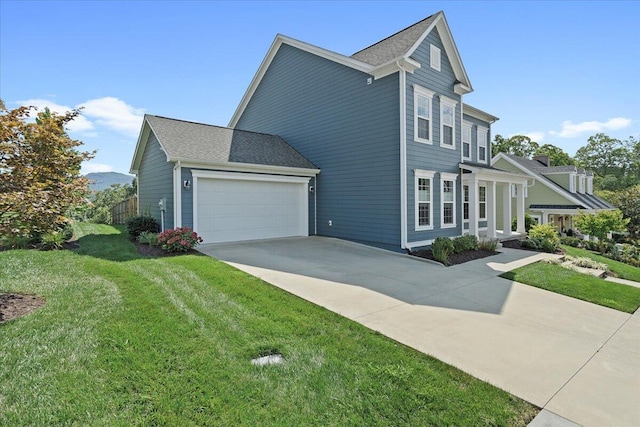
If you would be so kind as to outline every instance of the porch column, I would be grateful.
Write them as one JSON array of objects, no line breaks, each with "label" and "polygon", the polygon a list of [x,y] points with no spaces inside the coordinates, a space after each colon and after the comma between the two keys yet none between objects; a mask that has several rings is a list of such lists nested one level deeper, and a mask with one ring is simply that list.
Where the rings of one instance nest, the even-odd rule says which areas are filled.
[{"label": "porch column", "polygon": [[503,232],[508,237],[511,233],[512,208],[511,187],[511,183],[505,182],[503,185]]},{"label": "porch column", "polygon": [[487,237],[492,238],[496,237],[496,181],[492,181],[487,183],[486,205],[487,209]]},{"label": "porch column", "polygon": [[525,207],[524,188],[524,184],[517,184],[517,233],[525,233]]},{"label": "porch column", "polygon": [[478,236],[478,202],[479,198],[478,189],[478,183],[475,176],[472,174],[469,175],[473,175],[469,179],[467,183],[469,186],[469,234],[472,235]]}]

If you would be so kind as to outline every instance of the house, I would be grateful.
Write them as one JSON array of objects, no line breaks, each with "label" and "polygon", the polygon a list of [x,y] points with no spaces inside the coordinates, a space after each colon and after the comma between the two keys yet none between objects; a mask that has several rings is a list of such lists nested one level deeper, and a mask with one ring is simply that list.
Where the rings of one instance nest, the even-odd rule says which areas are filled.
[{"label": "house", "polygon": [[[278,34],[226,128],[221,128],[146,115],[130,171],[138,176],[140,208],[160,217],[158,201],[166,199],[165,227],[192,225],[207,243],[314,234],[346,239],[397,251],[429,246],[437,236],[455,237],[466,233],[494,238],[499,232],[510,233],[510,213],[515,209],[519,232],[524,232],[525,188],[531,177],[520,171],[499,169],[491,165],[491,124],[499,118],[463,102],[463,97],[473,90],[443,12],[439,12],[352,55],[348,56]],[[514,201],[511,190],[514,185],[518,190]],[[500,205],[504,211],[501,217],[497,211]],[[295,226],[286,227],[296,217]],[[279,158],[287,152],[288,161]]]},{"label": "house", "polygon": [[[526,174],[529,178],[528,185],[524,188],[525,206],[525,213],[529,214],[539,223],[553,225],[560,233],[574,228],[573,217],[580,212],[593,213],[603,210],[614,209],[610,204],[596,196],[593,192],[593,173],[573,165],[563,166],[550,166],[549,156],[537,156],[532,159],[528,159],[505,153],[500,153],[492,159],[491,164],[497,168]],[[518,189],[512,187],[512,196],[516,198]],[[515,216],[512,211],[511,217]]]}]

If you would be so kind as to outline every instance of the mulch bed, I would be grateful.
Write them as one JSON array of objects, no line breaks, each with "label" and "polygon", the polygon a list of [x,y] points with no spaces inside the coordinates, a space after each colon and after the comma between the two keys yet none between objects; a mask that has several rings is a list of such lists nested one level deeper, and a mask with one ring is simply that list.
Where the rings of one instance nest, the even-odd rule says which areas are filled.
[{"label": "mulch bed", "polygon": [[[463,263],[492,256],[501,253],[496,251],[484,250],[478,249],[480,250],[475,250],[462,252],[457,254],[453,254],[449,256],[449,266],[454,265],[463,264]],[[421,250],[419,251],[411,252],[410,255],[432,260],[439,263],[434,257],[431,250]]]},{"label": "mulch bed", "polygon": [[0,323],[2,323],[28,314],[45,305],[46,301],[42,298],[35,295],[26,295],[10,293],[0,293]]}]

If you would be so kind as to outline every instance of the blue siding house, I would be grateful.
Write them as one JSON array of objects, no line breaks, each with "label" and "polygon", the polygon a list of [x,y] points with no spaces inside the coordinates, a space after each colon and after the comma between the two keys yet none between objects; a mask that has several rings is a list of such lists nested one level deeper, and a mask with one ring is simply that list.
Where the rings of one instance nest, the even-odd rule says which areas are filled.
[{"label": "blue siding house", "polygon": [[[463,97],[473,90],[443,12],[439,12],[348,57],[283,35],[277,35],[226,129],[150,116],[145,118],[131,170],[139,176],[140,206],[155,208],[153,201],[165,198],[171,206],[169,226],[192,225],[209,243],[312,234],[341,238],[398,251],[427,246],[438,236],[454,237],[468,233],[490,237],[510,233],[510,224],[496,223],[497,197],[502,197],[501,208],[512,210],[512,189],[527,185],[527,175],[490,166],[491,125],[498,118],[464,103]],[[524,231],[524,197],[515,198],[518,231]],[[243,156],[232,157],[235,133],[253,141],[243,145]],[[284,153],[297,154],[288,163],[278,160]],[[278,151],[264,150],[277,140]]]}]

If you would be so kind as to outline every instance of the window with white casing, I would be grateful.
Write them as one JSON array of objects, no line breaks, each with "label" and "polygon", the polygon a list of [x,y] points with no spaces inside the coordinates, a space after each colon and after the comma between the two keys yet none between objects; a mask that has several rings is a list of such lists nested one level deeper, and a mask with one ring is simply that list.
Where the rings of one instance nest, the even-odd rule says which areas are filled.
[{"label": "window with white casing", "polygon": [[587,194],[593,194],[593,178],[592,176],[588,176],[587,179]]},{"label": "window with white casing", "polygon": [[462,133],[462,156],[464,160],[471,160],[471,149],[472,141],[471,143],[472,137],[471,139],[472,131],[472,124],[468,122],[463,122]]},{"label": "window with white casing", "polygon": [[442,95],[440,97],[440,146],[448,148],[455,149],[455,109],[458,102]]},{"label": "window with white casing", "polygon": [[[511,189],[512,187],[512,197],[515,198],[518,196],[518,187],[516,184],[512,184]],[[523,186],[523,191],[525,199],[526,198],[528,197],[528,188],[527,186]]]},{"label": "window with white casing", "polygon": [[440,173],[441,181],[441,228],[456,227],[456,186],[457,174]]},{"label": "window with white casing", "polygon": [[488,129],[480,126],[477,129],[477,141],[478,151],[477,156],[478,162],[487,162],[488,152],[487,154],[488,149],[487,145]]},{"label": "window with white casing", "polygon": [[486,210],[486,186],[479,186],[478,191],[479,189],[479,203],[478,209],[479,215],[479,219],[481,220],[485,220],[487,219]]},{"label": "window with white casing", "polygon": [[415,170],[415,230],[417,231],[433,229],[433,179],[435,172],[422,170]]},{"label": "window with white casing", "polygon": [[463,220],[468,222],[469,218],[469,202],[470,200],[469,185],[463,185]]},{"label": "window with white casing", "polygon": [[576,191],[576,175],[574,174],[570,174],[569,185],[570,183],[570,189],[569,189],[571,193],[575,193]]},{"label": "window with white casing", "polygon": [[438,71],[441,71],[441,50],[437,47],[432,44],[431,46],[430,44],[430,67]]},{"label": "window with white casing", "polygon": [[580,175],[579,178],[579,193],[585,193],[585,184],[586,176],[584,175]]},{"label": "window with white casing", "polygon": [[432,99],[435,93],[425,88],[415,85],[414,86],[414,140],[419,142],[432,144]]}]

